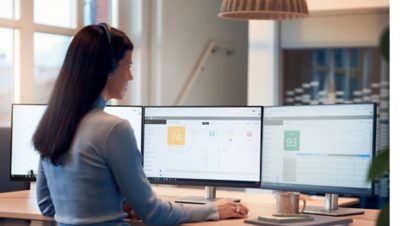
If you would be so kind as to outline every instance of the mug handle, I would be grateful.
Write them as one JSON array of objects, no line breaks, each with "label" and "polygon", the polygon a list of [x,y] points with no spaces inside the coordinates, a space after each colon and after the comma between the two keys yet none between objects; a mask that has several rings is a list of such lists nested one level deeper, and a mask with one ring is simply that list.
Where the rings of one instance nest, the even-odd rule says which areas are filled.
[{"label": "mug handle", "polygon": [[302,198],[298,199],[301,201],[302,201],[303,205],[300,211],[299,212],[299,213],[303,213],[306,207],[306,200]]}]

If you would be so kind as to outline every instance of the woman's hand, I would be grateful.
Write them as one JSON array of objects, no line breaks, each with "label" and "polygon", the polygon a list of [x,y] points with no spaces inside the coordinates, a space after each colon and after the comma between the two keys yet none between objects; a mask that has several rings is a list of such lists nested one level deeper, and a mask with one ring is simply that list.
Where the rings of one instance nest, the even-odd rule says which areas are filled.
[{"label": "woman's hand", "polygon": [[219,219],[236,218],[246,218],[248,214],[248,210],[249,211],[247,207],[240,203],[233,202],[225,199],[221,199],[223,200],[219,200],[215,203],[219,211]]}]

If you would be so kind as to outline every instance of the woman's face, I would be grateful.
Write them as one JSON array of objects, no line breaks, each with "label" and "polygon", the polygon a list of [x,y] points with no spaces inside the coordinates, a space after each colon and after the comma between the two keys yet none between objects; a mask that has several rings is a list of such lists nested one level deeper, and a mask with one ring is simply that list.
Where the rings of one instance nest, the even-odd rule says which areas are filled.
[{"label": "woman's face", "polygon": [[118,61],[116,70],[112,73],[110,73],[107,81],[106,86],[103,92],[103,96],[107,99],[115,98],[116,99],[122,99],[125,95],[128,86],[128,82],[133,79],[132,72],[131,74],[130,68],[132,64],[132,51],[126,51],[124,57],[119,61]]}]

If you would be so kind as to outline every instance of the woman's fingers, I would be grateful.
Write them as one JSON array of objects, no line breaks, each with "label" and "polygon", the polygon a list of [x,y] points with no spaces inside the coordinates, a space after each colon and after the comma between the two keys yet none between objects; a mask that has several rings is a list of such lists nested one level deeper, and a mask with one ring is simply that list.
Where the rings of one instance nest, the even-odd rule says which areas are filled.
[{"label": "woman's fingers", "polygon": [[222,202],[217,202],[216,204],[219,210],[220,219],[233,218],[243,218],[247,217],[248,212],[248,208],[242,204],[229,201],[220,201]]}]

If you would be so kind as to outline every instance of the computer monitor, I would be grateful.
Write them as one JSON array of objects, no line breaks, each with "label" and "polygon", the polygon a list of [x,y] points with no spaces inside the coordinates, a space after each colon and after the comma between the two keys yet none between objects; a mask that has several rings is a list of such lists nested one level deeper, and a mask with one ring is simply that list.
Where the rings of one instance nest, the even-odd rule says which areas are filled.
[{"label": "computer monitor", "polygon": [[139,150],[141,153],[142,147],[142,136],[143,114],[143,107],[141,106],[132,106],[128,105],[124,106],[120,105],[121,106],[115,105],[107,105],[104,110],[106,112],[112,115],[118,116],[119,118],[126,119],[130,124],[134,131],[134,133]]},{"label": "computer monitor", "polygon": [[[34,148],[32,142],[32,137],[48,105],[32,104],[12,104],[11,149],[10,179],[15,181],[19,180],[32,181],[36,180],[37,169],[39,160],[39,154]],[[135,133],[139,150],[141,150],[142,136],[142,122],[143,118],[141,106],[106,106],[104,111],[129,121]]]},{"label": "computer monitor", "polygon": [[34,181],[36,178],[37,170],[39,159],[39,155],[33,146],[32,142],[32,138],[37,126],[47,107],[46,105],[13,104],[12,107],[11,134],[11,162],[10,166],[11,180],[21,180]]},{"label": "computer monitor", "polygon": [[261,176],[262,107],[192,107],[144,107],[144,122],[143,163],[144,170],[151,183],[206,186],[206,197],[189,197],[177,201],[195,203],[202,203],[215,200],[215,187],[219,186],[226,187],[259,187]]},{"label": "computer monitor", "polygon": [[261,188],[277,190],[294,191],[310,193],[326,193],[325,208],[321,209],[314,209],[308,208],[307,211],[311,213],[337,215],[347,215],[354,214],[349,209],[341,208],[337,209],[337,194],[358,195],[372,195],[373,187],[372,182],[367,181],[367,173],[375,152],[376,105],[372,104],[346,104],[344,105],[288,106],[264,107],[263,138],[263,163]]},{"label": "computer monitor", "polygon": [[0,193],[5,192],[9,192],[23,190],[28,190],[30,189],[30,185],[29,181],[10,181],[10,152],[11,132],[11,128],[8,126],[4,127],[0,125]]}]

